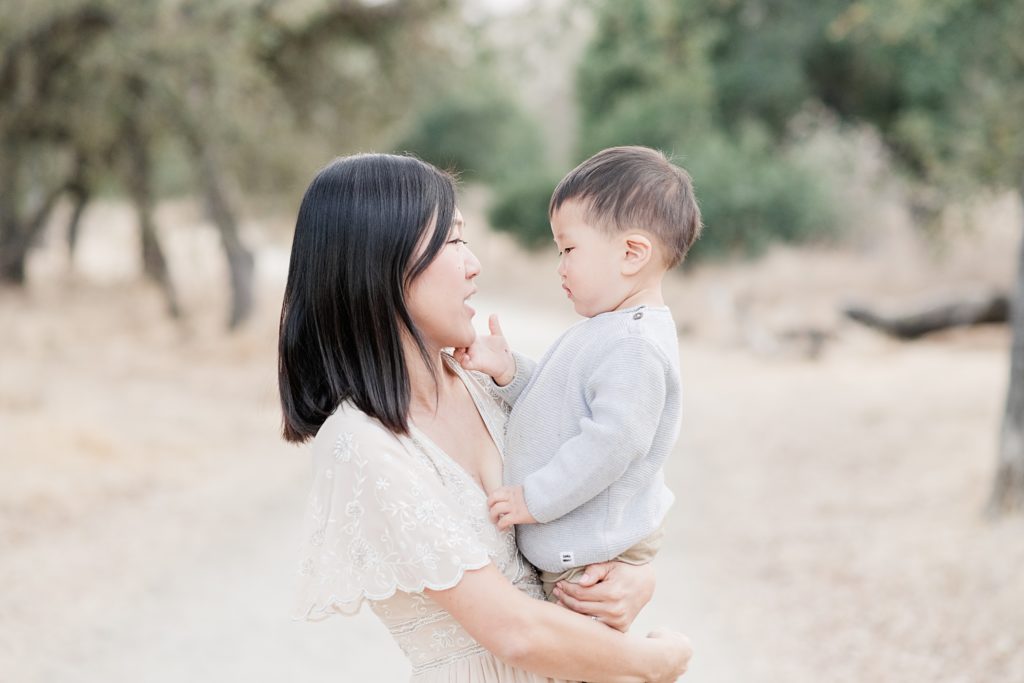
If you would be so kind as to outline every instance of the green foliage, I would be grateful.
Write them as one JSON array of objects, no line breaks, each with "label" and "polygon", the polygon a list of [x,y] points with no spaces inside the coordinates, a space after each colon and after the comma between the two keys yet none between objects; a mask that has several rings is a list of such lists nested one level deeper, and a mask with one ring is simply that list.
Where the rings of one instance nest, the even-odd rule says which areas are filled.
[{"label": "green foliage", "polygon": [[499,184],[543,166],[543,151],[537,126],[508,95],[489,85],[471,85],[447,93],[417,114],[408,132],[395,147],[400,150],[412,152],[421,158],[438,166],[458,172],[463,179]]},{"label": "green foliage", "polygon": [[887,143],[913,175],[926,182],[961,191],[973,187],[1020,187],[1024,170],[1024,125],[1019,113],[1024,110],[1024,52],[1020,49],[1024,26],[1024,6],[1017,0],[987,0],[983,3],[958,0],[925,3],[866,0],[852,4],[830,24],[830,36],[848,64],[875,62],[885,64],[885,79],[856,79],[847,74],[833,82],[833,89],[860,92],[859,98],[827,102],[847,117],[868,121],[878,127]]},{"label": "green foliage", "polygon": [[694,8],[695,20],[715,26],[715,38],[709,50],[716,92],[715,117],[726,129],[735,130],[753,120],[770,132],[778,140],[783,139],[793,116],[803,108],[813,92],[816,72],[826,70],[833,62],[830,56],[823,59],[823,47],[829,43],[825,30],[829,22],[841,8],[849,3],[845,0],[775,0],[771,2],[716,2],[712,0],[691,0],[689,4]]},{"label": "green foliage", "polygon": [[577,92],[580,109],[580,158],[628,138],[637,144],[665,148],[682,135],[704,130],[711,123],[712,87],[710,67],[705,55],[711,34],[688,21],[688,14],[681,3],[624,0],[603,2],[597,13],[598,24],[596,34],[586,50],[577,72]]},{"label": "green foliage", "polygon": [[526,175],[517,182],[511,182],[496,188],[496,194],[487,214],[492,228],[513,234],[519,242],[528,248],[535,249],[551,245],[552,239],[548,217],[548,207],[551,195],[558,182],[558,178],[544,174],[535,176]]},{"label": "green foliage", "polygon": [[821,7],[790,0],[768,6],[707,0],[609,0],[598,5],[596,34],[579,68],[578,85],[581,114],[580,159],[611,145],[643,144],[672,154],[693,175],[706,229],[691,257],[757,253],[773,241],[805,241],[833,235],[838,218],[829,205],[827,188],[809,171],[785,157],[785,132],[789,121],[806,101],[810,87],[804,60],[811,54],[825,22]]},{"label": "green foliage", "polygon": [[812,171],[787,158],[783,152],[773,145],[764,130],[747,127],[737,136],[713,135],[699,141],[691,154],[680,160],[695,178],[695,189],[701,208],[705,229],[691,256],[697,258],[759,254],[774,242],[802,242],[827,240],[836,234],[837,217],[828,198],[828,190]]}]

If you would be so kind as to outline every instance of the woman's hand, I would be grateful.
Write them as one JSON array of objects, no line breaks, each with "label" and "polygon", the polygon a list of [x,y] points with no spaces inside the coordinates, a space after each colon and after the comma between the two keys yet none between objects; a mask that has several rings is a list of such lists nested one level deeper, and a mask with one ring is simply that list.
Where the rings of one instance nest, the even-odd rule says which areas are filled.
[{"label": "woman's hand", "polygon": [[665,646],[666,661],[664,671],[659,673],[658,677],[651,679],[652,683],[671,683],[687,672],[689,662],[692,657],[693,651],[689,639],[683,634],[677,632],[660,630],[649,633],[647,637],[658,641]]},{"label": "woman's hand", "polygon": [[553,593],[559,604],[579,613],[597,618],[601,622],[625,633],[641,610],[652,598],[655,586],[655,576],[652,564],[634,565],[621,562],[611,561],[587,566],[579,585],[564,581],[557,583]]}]

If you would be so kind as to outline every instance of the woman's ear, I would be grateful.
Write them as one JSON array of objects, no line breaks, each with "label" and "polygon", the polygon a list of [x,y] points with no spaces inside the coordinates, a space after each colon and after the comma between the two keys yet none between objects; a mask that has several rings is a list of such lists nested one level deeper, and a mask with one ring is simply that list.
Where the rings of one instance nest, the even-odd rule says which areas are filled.
[{"label": "woman's ear", "polygon": [[646,236],[640,233],[630,233],[625,236],[624,244],[625,250],[622,266],[622,273],[627,276],[634,275],[643,269],[650,261],[653,256],[653,246],[651,240]]}]

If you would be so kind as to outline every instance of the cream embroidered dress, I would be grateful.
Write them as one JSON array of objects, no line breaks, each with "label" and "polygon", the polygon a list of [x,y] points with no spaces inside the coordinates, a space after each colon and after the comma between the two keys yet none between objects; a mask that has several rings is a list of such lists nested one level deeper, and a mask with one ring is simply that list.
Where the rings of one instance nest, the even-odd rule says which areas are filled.
[{"label": "cream embroidered dress", "polygon": [[[356,614],[365,599],[390,632],[413,666],[412,681],[419,683],[454,682],[533,683],[550,680],[506,665],[480,646],[453,618],[423,592],[425,588],[440,590],[455,587],[465,572],[493,563],[513,584],[534,598],[544,599],[535,571],[519,554],[512,531],[500,532],[488,519],[485,493],[467,472],[413,426],[410,437],[397,437],[353,406],[345,403],[322,425],[313,443],[314,478],[306,512],[297,617],[315,620],[334,614]],[[506,412],[499,403],[453,363],[449,363],[464,380],[498,449],[502,450]]]}]

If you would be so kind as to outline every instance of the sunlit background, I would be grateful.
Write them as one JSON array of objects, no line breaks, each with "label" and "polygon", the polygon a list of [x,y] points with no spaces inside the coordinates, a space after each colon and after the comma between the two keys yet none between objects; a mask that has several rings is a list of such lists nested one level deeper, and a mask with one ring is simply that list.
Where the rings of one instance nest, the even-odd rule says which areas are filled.
[{"label": "sunlit background", "polygon": [[659,558],[657,593],[633,630],[668,626],[688,633],[697,653],[685,679],[699,683],[1022,683],[1024,671],[1024,444],[1000,438],[1011,375],[1009,306],[1016,294],[1024,182],[1024,4],[1017,0],[0,0],[0,682],[392,681],[409,676],[403,655],[371,613],[312,624],[290,620],[300,521],[309,473],[308,451],[282,443],[276,395],[276,328],[295,213],[306,183],[334,156],[360,151],[407,151],[458,173],[468,238],[481,263],[478,325],[497,312],[514,347],[537,356],[575,318],[558,285],[545,207],[559,177],[607,145],[642,144],[662,149],[693,174],[706,232],[665,289],[679,329],[685,396],[683,434],[666,472],[677,499]]}]

